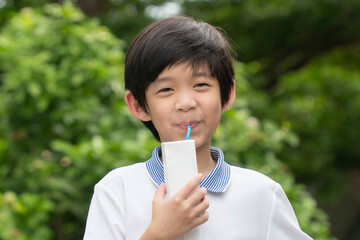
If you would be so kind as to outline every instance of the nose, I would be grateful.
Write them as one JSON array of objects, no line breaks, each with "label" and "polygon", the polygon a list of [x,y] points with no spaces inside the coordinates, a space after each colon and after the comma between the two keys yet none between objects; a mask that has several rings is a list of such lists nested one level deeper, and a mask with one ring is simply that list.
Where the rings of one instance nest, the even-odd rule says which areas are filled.
[{"label": "nose", "polygon": [[194,95],[190,92],[185,91],[178,94],[177,101],[175,105],[176,110],[181,111],[188,111],[196,107],[197,103],[197,102]]}]

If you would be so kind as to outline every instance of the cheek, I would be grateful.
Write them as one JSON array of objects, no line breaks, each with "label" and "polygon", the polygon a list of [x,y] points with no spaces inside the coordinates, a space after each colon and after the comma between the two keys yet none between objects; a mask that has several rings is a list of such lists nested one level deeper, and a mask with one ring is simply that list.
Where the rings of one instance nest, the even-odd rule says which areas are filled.
[{"label": "cheek", "polygon": [[207,111],[211,112],[215,114],[219,113],[220,112],[221,114],[221,102],[220,97],[219,97],[212,95],[205,99],[204,99],[203,103],[205,104]]},{"label": "cheek", "polygon": [[154,124],[160,124],[162,125],[167,122],[170,115],[169,111],[166,111],[170,108],[165,104],[157,104],[151,108],[150,116]]}]

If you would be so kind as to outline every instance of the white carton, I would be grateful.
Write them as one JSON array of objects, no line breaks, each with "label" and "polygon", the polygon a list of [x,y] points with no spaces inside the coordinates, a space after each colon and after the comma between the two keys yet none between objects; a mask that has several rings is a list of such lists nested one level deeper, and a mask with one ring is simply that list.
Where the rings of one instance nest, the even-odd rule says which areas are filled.
[{"label": "white carton", "polygon": [[[198,172],[196,156],[195,144],[195,140],[187,140],[183,141],[165,142],[161,144],[163,165],[164,165],[164,171],[167,195],[169,199],[170,198],[190,181]],[[200,226],[193,229],[189,232],[184,235],[184,240],[198,240],[202,239],[201,234],[201,230]]]}]

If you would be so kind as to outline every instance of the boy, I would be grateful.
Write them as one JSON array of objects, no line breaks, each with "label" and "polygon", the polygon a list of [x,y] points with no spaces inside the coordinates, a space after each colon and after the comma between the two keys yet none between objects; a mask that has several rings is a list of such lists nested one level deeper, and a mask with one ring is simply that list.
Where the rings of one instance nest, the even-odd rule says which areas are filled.
[{"label": "boy", "polygon": [[224,36],[216,29],[207,23],[199,22],[187,17],[172,17],[154,22],[137,35],[129,50],[125,62],[125,86],[127,90],[125,100],[132,115],[143,122],[160,142],[184,140],[188,124],[191,128],[191,139],[195,140],[196,154],[199,173],[170,199],[165,198],[166,193],[160,147],[155,148],[151,158],[146,162],[116,169],[103,178],[96,186],[89,212],[84,239],[128,240],[143,239],[182,239],[183,235],[195,227],[202,229],[204,239],[213,239],[238,240],[242,239],[303,240],[311,238],[301,231],[289,201],[279,184],[257,172],[228,165],[221,150],[210,146],[211,138],[219,123],[222,112],[230,108],[235,99],[234,75],[230,47]]}]

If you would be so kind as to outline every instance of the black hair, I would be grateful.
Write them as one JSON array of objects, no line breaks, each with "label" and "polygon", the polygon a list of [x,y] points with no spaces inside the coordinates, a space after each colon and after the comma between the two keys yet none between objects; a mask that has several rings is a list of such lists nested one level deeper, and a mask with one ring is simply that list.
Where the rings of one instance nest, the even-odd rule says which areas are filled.
[{"label": "black hair", "polygon": [[[186,63],[195,69],[204,63],[208,65],[211,76],[217,79],[220,86],[221,103],[223,107],[228,102],[231,90],[234,85],[234,71],[232,63],[231,49],[230,45],[221,29],[214,27],[207,23],[201,21],[197,21],[189,17],[179,16],[159,20],[149,25],[145,28],[136,36],[129,49],[125,61],[125,88],[129,90],[142,108],[147,112],[147,106],[145,93],[149,85],[156,80],[158,76],[165,68],[173,66],[180,63]],[[142,122],[152,133],[157,140],[160,140],[159,135],[152,122]]]}]

